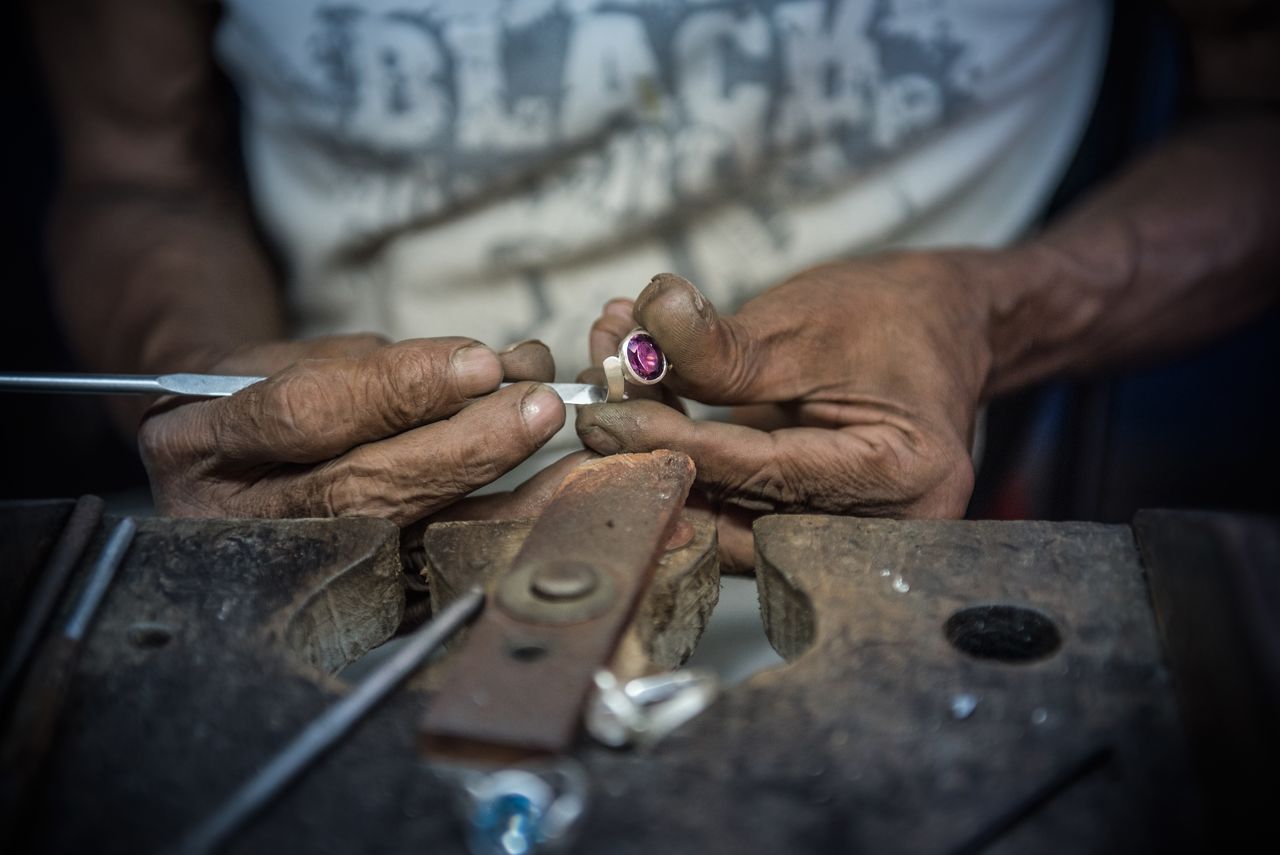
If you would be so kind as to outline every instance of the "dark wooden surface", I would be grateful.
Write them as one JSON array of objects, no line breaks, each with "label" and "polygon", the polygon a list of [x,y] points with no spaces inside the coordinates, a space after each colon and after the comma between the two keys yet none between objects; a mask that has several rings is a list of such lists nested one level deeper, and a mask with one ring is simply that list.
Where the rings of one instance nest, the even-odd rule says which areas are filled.
[{"label": "dark wooden surface", "polygon": [[[623,754],[581,744],[575,752],[592,782],[592,800],[576,852],[954,852],[1000,826],[990,852],[1122,852],[1187,850],[1199,842],[1199,812],[1137,547],[1129,527],[1023,523],[933,523],[788,516],[763,520],[758,530],[763,608],[772,641],[792,662],[733,687],[702,715],[650,750]],[[395,531],[372,521],[190,522],[150,520],[142,532],[90,636],[28,836],[28,851],[156,851],[207,810],[344,689],[328,672],[389,634],[399,618]],[[432,694],[425,678],[392,697],[239,838],[232,852],[464,852],[450,789],[418,758],[415,729]],[[1045,658],[1016,663],[964,654],[948,641],[947,619],[971,606],[1029,608],[1053,624],[1061,644]],[[1021,624],[1003,635],[994,627],[968,633],[995,651],[1037,649]],[[1101,749],[1107,754],[1028,814],[1027,797]],[[47,537],[30,527],[3,544],[5,556],[39,552],[19,539]],[[977,700],[967,717],[954,711],[961,695]]]}]

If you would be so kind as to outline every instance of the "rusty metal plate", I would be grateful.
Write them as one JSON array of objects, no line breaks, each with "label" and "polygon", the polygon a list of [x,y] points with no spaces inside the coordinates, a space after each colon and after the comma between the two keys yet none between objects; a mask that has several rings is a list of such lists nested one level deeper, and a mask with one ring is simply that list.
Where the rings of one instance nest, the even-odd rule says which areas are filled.
[{"label": "rusty metal plate", "polygon": [[[668,544],[619,648],[636,653],[627,663],[614,656],[613,667],[623,677],[679,668],[690,658],[719,599],[720,579],[715,525],[709,516],[685,514],[679,531],[687,537]],[[533,520],[444,522],[432,525],[425,536],[425,564],[423,571],[436,610],[443,607],[475,583],[491,589],[509,568],[533,525]],[[423,689],[437,689],[447,661],[427,669],[412,684]],[[463,628],[448,644],[449,649],[461,649],[468,631]]]},{"label": "rusty metal plate", "polygon": [[[435,755],[521,754],[558,753],[569,749],[579,732],[581,711],[595,670],[611,658],[677,522],[695,474],[692,461],[684,454],[659,450],[649,454],[619,455],[584,464],[569,474],[527,536],[509,571],[497,582],[495,602],[470,629],[466,642],[453,656],[438,697],[428,711],[422,725],[423,749]],[[614,592],[604,608],[580,609],[578,605],[605,587]],[[553,593],[577,578],[580,597],[557,597]],[[529,588],[520,590],[506,579],[529,579]]]}]

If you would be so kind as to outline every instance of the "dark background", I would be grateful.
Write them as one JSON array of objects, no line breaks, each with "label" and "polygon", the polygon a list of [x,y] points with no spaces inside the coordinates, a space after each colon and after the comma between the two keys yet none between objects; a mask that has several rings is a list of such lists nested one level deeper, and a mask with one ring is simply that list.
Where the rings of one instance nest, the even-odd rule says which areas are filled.
[{"label": "dark background", "polygon": [[[0,261],[6,282],[4,306],[0,309],[0,370],[27,371],[79,370],[55,321],[44,262],[43,230],[56,169],[56,145],[29,40],[29,33],[21,3],[2,3],[0,29],[11,48],[3,52],[4,113],[10,117],[4,131],[3,234]],[[104,495],[144,486],[146,477],[131,442],[125,441],[110,423],[101,399],[81,396],[0,394],[0,498],[72,497],[85,493]]]},{"label": "dark background", "polygon": [[[1138,371],[1031,390],[992,405],[985,463],[971,509],[971,516],[1065,518],[1127,521],[1139,507],[1185,507],[1280,512],[1276,486],[1280,470],[1280,412],[1275,371],[1280,361],[1280,314],[1274,313],[1228,339],[1165,364]],[[20,4],[0,4],[3,29],[12,45],[4,54],[5,113],[10,117],[5,135],[2,265],[7,284],[0,323],[0,370],[58,371],[79,369],[55,321],[44,262],[43,229],[56,170],[56,147]],[[132,444],[112,429],[101,398],[0,394],[0,498],[70,497],[89,492],[107,496],[145,487],[145,476]],[[1185,65],[1177,33],[1148,3],[1118,3],[1104,91],[1081,149],[1050,210],[1059,208],[1166,133],[1180,114]]]}]

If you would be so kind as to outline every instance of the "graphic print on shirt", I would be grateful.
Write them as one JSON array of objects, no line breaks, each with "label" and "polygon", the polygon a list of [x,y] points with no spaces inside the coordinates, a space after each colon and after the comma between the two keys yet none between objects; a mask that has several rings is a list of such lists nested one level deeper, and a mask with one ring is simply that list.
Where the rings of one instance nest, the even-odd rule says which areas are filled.
[{"label": "graphic print on shirt", "polygon": [[390,335],[467,334],[498,343],[537,336],[572,354],[603,299],[638,291],[652,274],[666,269],[687,276],[727,309],[806,267],[880,246],[1005,242],[1028,224],[1063,168],[1089,110],[1105,51],[1106,7],[1098,0],[321,0],[225,0],[217,47],[244,100],[246,162],[259,215],[287,265],[291,303],[305,335],[373,328]]},{"label": "graphic print on shirt", "polygon": [[[895,15],[894,3],[844,0],[598,0],[594,2],[532,2],[351,5],[319,2],[296,23],[299,43],[286,51],[263,36],[256,47],[271,56],[272,79],[319,146],[366,168],[334,180],[356,180],[362,193],[411,172],[417,191],[409,202],[387,198],[390,209],[371,222],[350,225],[372,235],[393,220],[424,218],[511,183],[531,182],[530,217],[517,233],[496,237],[487,251],[498,263],[523,265],[554,256],[568,215],[578,228],[612,231],[601,224],[648,222],[679,206],[709,204],[731,193],[750,201],[767,220],[777,193],[820,192],[832,175],[861,164],[966,108],[970,84],[980,73],[950,30],[946,3],[898,3],[919,8],[907,17]],[[761,184],[762,164],[773,161],[780,166]],[[532,233],[542,212],[558,214]]]}]

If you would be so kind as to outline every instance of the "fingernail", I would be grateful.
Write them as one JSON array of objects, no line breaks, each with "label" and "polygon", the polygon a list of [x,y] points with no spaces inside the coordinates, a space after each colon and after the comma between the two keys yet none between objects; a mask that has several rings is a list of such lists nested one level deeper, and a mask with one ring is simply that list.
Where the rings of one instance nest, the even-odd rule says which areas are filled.
[{"label": "fingernail", "polygon": [[475,344],[456,350],[452,357],[452,364],[460,393],[465,397],[473,397],[487,393],[496,389],[502,378],[503,369],[496,355],[488,348],[483,345]]},{"label": "fingernail", "polygon": [[707,313],[708,304],[706,299],[698,289],[690,283],[690,291],[691,289],[694,307],[698,314],[705,317]]},{"label": "fingernail", "polygon": [[643,312],[652,301],[659,300],[664,304],[664,309],[682,311],[683,304],[690,307],[696,315],[705,320],[711,316],[711,307],[709,302],[696,286],[688,280],[674,274],[660,274],[653,278],[649,286],[641,295],[637,302],[637,312]]},{"label": "fingernail", "polygon": [[547,434],[559,429],[563,422],[566,408],[559,396],[547,386],[538,384],[528,391],[521,402],[521,415],[528,428],[536,435]]}]

